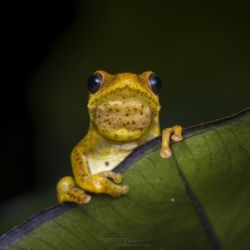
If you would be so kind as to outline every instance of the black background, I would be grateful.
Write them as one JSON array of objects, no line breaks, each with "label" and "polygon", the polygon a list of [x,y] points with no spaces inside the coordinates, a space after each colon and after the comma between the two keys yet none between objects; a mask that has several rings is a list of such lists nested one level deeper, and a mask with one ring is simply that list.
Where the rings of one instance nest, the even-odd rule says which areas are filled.
[{"label": "black background", "polygon": [[35,178],[35,171],[34,150],[36,135],[36,129],[33,122],[28,100],[27,91],[32,83],[31,78],[47,58],[53,44],[57,36],[65,30],[71,24],[74,17],[75,5],[75,1],[35,1],[33,2],[12,2],[3,8],[4,16],[4,33],[2,33],[2,39],[4,43],[2,50],[4,57],[2,63],[4,64],[2,81],[2,101],[1,144],[2,148],[1,153],[1,167],[0,200],[5,200],[14,196],[30,190],[36,187]]}]

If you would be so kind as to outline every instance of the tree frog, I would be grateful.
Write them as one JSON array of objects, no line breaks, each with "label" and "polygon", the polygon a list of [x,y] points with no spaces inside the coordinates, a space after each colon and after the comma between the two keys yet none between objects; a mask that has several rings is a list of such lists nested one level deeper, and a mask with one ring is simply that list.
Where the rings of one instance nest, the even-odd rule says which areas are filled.
[{"label": "tree frog", "polygon": [[[121,73],[113,75],[101,70],[94,73],[88,80],[89,97],[88,104],[88,109],[90,121],[89,129],[86,135],[74,148],[71,154],[71,161],[74,177],[68,176],[61,178],[57,185],[57,195],[59,203],[68,202],[74,202],[80,204],[88,203],[92,196],[87,192],[108,194],[113,197],[118,197],[127,193],[128,189],[128,185],[121,185],[122,179],[122,174],[111,171],[134,150],[138,146],[152,139],[161,135],[159,121],[159,113],[160,109],[159,96],[159,92],[161,85],[161,80],[156,74],[151,71],[147,71],[139,75],[131,73]],[[175,141],[182,141],[182,127],[178,125],[169,128],[165,128],[162,133],[162,143],[160,153],[161,157],[166,158],[171,157],[171,151],[169,145],[170,137]]]}]

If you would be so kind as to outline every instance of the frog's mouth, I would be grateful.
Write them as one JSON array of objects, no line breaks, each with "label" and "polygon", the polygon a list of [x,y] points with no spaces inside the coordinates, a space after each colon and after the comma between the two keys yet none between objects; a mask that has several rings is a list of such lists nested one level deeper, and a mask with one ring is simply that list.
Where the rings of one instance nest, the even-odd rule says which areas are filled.
[{"label": "frog's mouth", "polygon": [[152,121],[158,113],[154,110],[153,110],[149,100],[138,94],[131,96],[131,94],[123,92],[122,95],[119,91],[119,94],[110,96],[97,105],[94,111],[94,124],[100,134],[110,139],[118,141],[123,141],[134,140],[139,138],[145,133],[152,123]]}]

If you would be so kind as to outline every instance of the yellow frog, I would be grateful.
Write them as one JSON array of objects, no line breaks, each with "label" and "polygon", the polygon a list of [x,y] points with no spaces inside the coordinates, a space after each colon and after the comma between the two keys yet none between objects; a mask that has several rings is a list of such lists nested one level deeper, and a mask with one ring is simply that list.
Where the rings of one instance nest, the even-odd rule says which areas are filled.
[{"label": "yellow frog", "polygon": [[[160,78],[154,73],[150,71],[145,72],[139,75],[130,73],[123,73],[112,75],[104,71],[96,71],[88,80],[89,95],[88,108],[90,119],[89,129],[87,134],[72,151],[71,159],[74,178],[67,176],[62,178],[57,185],[57,194],[59,202],[75,202],[79,204],[88,203],[92,197],[84,191],[96,193],[104,193],[116,198],[128,192],[128,186],[124,185],[119,185],[122,180],[122,175],[111,171],[134,150],[136,147],[153,138],[160,136],[159,115],[160,107],[158,95],[161,84]],[[182,127],[177,124],[176,126],[164,129],[162,135],[162,145],[160,153],[162,157],[167,158],[171,156],[171,151],[169,147],[170,136],[174,141],[178,141],[182,140]]]}]

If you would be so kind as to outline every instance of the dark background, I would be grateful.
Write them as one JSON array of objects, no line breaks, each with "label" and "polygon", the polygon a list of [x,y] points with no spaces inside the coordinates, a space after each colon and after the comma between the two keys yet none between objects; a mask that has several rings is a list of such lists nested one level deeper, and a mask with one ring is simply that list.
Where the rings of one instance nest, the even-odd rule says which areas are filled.
[{"label": "dark background", "polygon": [[49,197],[50,202],[56,203],[54,188],[58,179],[66,174],[71,174],[69,158],[71,149],[86,133],[88,126],[86,81],[92,72],[98,69],[103,69],[111,73],[126,72],[140,73],[149,69],[155,71],[163,80],[164,86],[160,95],[162,108],[161,115],[162,127],[177,123],[187,126],[225,116],[239,111],[249,105],[250,75],[250,26],[249,7],[239,1],[235,3],[214,1],[181,1],[177,2],[160,0],[148,1],[143,0],[111,1],[42,1],[38,0],[32,3],[24,2],[12,2],[2,9],[4,16],[2,35],[3,68],[1,98],[2,106],[1,121],[1,168],[0,201],[6,208],[0,216],[9,217],[7,212],[14,204],[22,210],[29,201],[29,207],[35,206],[32,197],[36,196],[36,203],[39,199],[39,208],[48,204],[41,200]]}]

